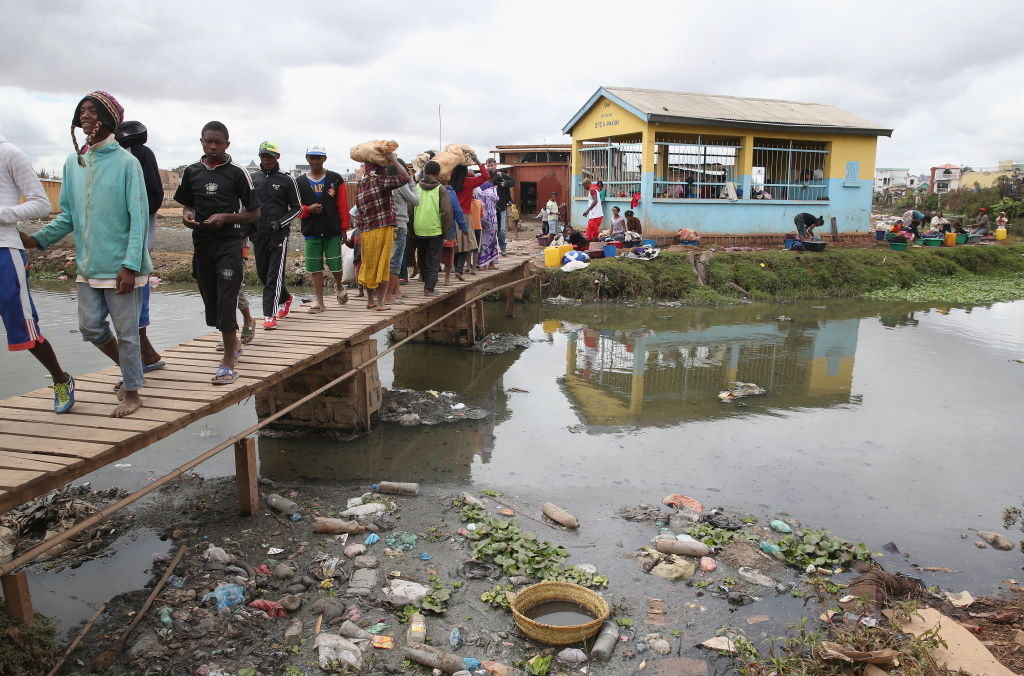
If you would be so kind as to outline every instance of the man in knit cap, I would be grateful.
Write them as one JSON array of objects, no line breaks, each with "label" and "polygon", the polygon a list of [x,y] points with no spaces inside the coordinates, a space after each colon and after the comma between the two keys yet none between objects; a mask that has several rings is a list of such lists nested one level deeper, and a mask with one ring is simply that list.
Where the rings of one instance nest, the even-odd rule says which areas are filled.
[{"label": "man in knit cap", "polygon": [[[60,199],[61,214],[32,236],[20,234],[24,247],[45,249],[73,231],[75,240],[80,331],[84,340],[91,342],[120,366],[122,381],[116,389],[120,403],[111,415],[124,418],[142,407],[143,368],[140,349],[139,320],[142,304],[142,287],[148,283],[151,262],[147,247],[149,211],[145,180],[139,161],[115,141],[114,132],[123,120],[123,110],[114,97],[98,90],[83,98],[76,108],[71,129],[75,152],[65,161]],[[74,132],[80,126],[88,137],[80,149]]]}]

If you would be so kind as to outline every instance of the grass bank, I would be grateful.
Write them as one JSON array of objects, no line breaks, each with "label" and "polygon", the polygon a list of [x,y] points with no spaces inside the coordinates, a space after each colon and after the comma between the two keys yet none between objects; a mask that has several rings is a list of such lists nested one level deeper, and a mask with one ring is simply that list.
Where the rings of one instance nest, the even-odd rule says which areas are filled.
[{"label": "grass bank", "polygon": [[869,249],[839,248],[823,253],[798,254],[782,250],[751,252],[717,252],[707,266],[707,285],[701,284],[685,253],[666,252],[650,262],[622,258],[594,260],[588,268],[568,274],[554,267],[542,270],[544,286],[540,295],[536,286],[528,285],[525,300],[559,296],[587,301],[603,300],[626,301],[670,300],[692,305],[708,305],[733,300],[744,296],[732,284],[746,290],[755,301],[794,298],[872,297],[880,299],[919,300],[945,300],[970,304],[1024,298],[1024,244],[1006,246],[984,246],[949,248],[914,248],[900,253],[881,246]]}]

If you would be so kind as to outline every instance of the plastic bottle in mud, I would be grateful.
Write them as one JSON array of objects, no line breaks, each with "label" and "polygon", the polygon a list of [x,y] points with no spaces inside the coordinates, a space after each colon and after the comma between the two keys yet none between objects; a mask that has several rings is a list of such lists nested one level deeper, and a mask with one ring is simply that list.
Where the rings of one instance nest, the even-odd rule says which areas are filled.
[{"label": "plastic bottle in mud", "polygon": [[601,630],[595,642],[590,654],[591,659],[609,660],[615,646],[619,639],[619,633],[617,627],[614,622],[606,621],[603,625]]},{"label": "plastic bottle in mud", "polygon": [[294,502],[286,499],[276,494],[269,494],[266,499],[267,503],[273,508],[278,510],[289,516],[294,515],[298,510],[298,505]]},{"label": "plastic bottle in mud", "polygon": [[425,624],[425,617],[419,613],[416,613],[411,616],[409,623],[409,628],[407,632],[406,641],[407,645],[423,644],[426,635]]},{"label": "plastic bottle in mud", "polygon": [[673,539],[662,539],[657,541],[657,550],[662,553],[676,554],[694,557],[701,557],[708,556],[711,552],[710,547],[701,542],[693,541],[681,541]]},{"label": "plastic bottle in mud", "polygon": [[434,649],[422,644],[411,646],[406,646],[403,650],[405,658],[423,665],[437,669],[449,674],[453,674],[464,669],[463,659],[455,655]]},{"label": "plastic bottle in mud", "polygon": [[340,534],[345,533],[354,534],[364,531],[365,527],[354,521],[346,521],[341,519],[331,518],[318,518],[314,518],[313,531],[319,533],[323,533]]},{"label": "plastic bottle in mud", "polygon": [[419,495],[419,483],[405,483],[382,481],[375,488],[377,492],[384,494],[394,494],[415,496]]}]

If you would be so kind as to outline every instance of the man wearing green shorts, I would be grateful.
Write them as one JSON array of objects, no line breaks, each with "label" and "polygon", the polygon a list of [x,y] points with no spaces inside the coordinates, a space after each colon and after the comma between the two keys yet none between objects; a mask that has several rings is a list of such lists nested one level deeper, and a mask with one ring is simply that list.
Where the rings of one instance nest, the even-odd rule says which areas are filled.
[{"label": "man wearing green shorts", "polygon": [[302,234],[305,240],[305,269],[312,274],[317,301],[309,308],[308,313],[322,313],[325,309],[323,294],[324,281],[323,276],[324,263],[335,279],[336,298],[339,304],[348,302],[348,296],[342,282],[342,263],[341,244],[349,224],[349,214],[346,185],[339,173],[325,170],[326,152],[322,146],[314,145],[307,149],[306,158],[311,170],[297,181],[302,207],[300,217]]}]

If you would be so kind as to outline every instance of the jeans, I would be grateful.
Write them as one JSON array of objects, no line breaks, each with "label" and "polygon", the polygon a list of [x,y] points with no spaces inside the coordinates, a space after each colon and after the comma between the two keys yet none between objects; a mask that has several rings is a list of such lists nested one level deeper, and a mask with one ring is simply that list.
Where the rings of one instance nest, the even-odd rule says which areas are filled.
[{"label": "jeans", "polygon": [[390,274],[397,274],[401,276],[402,271],[407,269],[405,265],[406,261],[407,235],[406,236],[407,228],[395,228],[394,235],[394,239],[390,264]]},{"label": "jeans", "polygon": [[115,288],[91,288],[88,283],[77,283],[79,326],[83,339],[99,347],[107,343],[113,338],[108,318],[112,321],[118,342],[119,360],[122,376],[126,390],[137,391],[143,387],[143,376],[138,323],[142,304],[142,288],[136,288],[127,294],[118,295]]},{"label": "jeans", "polygon": [[498,237],[498,242],[501,252],[505,252],[506,248],[507,217],[507,210],[498,210],[497,214],[499,222]]}]

